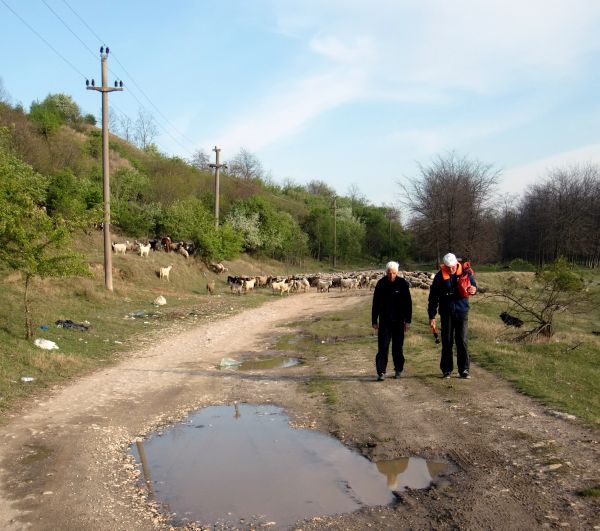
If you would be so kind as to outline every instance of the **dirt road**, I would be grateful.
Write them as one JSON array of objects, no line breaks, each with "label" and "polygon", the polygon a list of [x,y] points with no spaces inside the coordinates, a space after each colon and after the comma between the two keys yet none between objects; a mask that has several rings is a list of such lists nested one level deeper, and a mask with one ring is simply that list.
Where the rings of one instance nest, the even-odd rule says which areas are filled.
[{"label": "dirt road", "polygon": [[478,367],[474,380],[441,380],[436,373],[425,379],[410,376],[410,357],[403,379],[374,382],[372,365],[361,351],[325,368],[335,382],[339,403],[329,407],[321,396],[309,395],[298,385],[314,368],[297,366],[292,374],[272,370],[259,378],[214,369],[221,358],[267,350],[284,323],[353,305],[360,297],[311,293],[281,299],[216,322],[209,322],[143,347],[117,365],[87,376],[28,405],[0,429],[0,529],[71,530],[137,530],[169,528],[135,482],[135,470],[124,452],[134,439],[201,406],[242,401],[282,405],[295,425],[315,428],[336,435],[342,442],[375,460],[409,456],[451,460],[457,470],[447,480],[425,491],[400,492],[397,505],[366,508],[348,515],[319,518],[297,527],[304,529],[534,529],[547,528],[600,529],[598,498],[578,496],[581,491],[600,484],[599,432],[573,420],[558,418],[546,408],[513,391],[507,384]]}]

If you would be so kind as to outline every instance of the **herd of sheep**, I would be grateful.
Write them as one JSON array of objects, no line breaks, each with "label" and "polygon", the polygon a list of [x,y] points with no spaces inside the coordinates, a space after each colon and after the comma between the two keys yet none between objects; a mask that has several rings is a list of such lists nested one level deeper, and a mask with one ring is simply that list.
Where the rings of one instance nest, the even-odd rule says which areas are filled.
[{"label": "herd of sheep", "polygon": [[[372,270],[368,271],[343,273],[323,273],[275,277],[263,275],[257,276],[240,275],[227,277],[227,283],[232,294],[242,295],[259,288],[271,289],[273,293],[286,294],[297,292],[307,292],[314,287],[318,293],[330,292],[332,288],[342,291],[347,290],[365,289],[373,290],[378,281],[384,274],[384,270]],[[176,252],[187,259],[193,250],[183,242],[173,244],[169,237],[161,240],[152,240],[145,244],[137,241],[133,242],[112,243],[113,253],[125,255],[128,251],[137,253],[142,257],[148,257],[151,250],[163,250],[167,252]],[[433,278],[433,274],[420,271],[416,272],[402,271],[398,274],[406,279],[413,288],[429,289]],[[160,267],[157,273],[160,279],[169,281],[173,263],[165,267]],[[215,273],[219,275],[229,270],[222,263],[211,263],[207,266]],[[206,288],[208,294],[213,295],[216,291],[216,285],[215,280],[207,281]]]}]

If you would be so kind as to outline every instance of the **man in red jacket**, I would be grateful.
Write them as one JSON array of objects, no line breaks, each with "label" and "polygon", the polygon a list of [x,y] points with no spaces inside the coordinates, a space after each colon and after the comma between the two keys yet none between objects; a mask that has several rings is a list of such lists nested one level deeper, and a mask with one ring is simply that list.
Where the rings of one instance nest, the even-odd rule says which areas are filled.
[{"label": "man in red jacket", "polygon": [[404,365],[403,345],[404,337],[410,326],[412,315],[412,301],[409,286],[405,279],[398,276],[399,263],[391,261],[386,266],[386,275],[377,282],[374,292],[372,308],[372,327],[378,331],[378,350],[375,361],[378,381],[382,381],[385,377],[388,360],[390,341],[392,344],[392,355],[395,372],[395,378],[400,378]]}]

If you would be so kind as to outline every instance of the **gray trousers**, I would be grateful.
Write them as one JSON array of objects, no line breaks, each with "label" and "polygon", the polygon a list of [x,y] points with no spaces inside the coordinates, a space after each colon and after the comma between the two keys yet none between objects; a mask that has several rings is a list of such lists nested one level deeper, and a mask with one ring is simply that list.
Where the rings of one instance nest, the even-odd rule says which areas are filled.
[{"label": "gray trousers", "polygon": [[442,352],[441,356],[440,367],[442,373],[451,373],[453,370],[453,346],[456,342],[457,358],[457,363],[459,374],[469,370],[470,362],[468,352],[468,311],[467,313],[440,315],[441,327]]}]

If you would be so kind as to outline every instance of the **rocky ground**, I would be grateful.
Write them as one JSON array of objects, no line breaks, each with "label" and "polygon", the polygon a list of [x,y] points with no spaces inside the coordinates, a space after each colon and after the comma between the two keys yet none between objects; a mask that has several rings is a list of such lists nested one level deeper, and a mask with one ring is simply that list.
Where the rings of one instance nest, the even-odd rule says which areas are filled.
[{"label": "rocky ground", "polygon": [[280,324],[354,305],[361,297],[348,293],[310,294],[280,299],[217,322],[208,322],[145,344],[119,364],[73,382],[23,406],[0,429],[0,529],[123,530],[167,529],[171,526],[136,481],[139,472],[125,452],[132,441],[203,406],[233,402],[274,403],[283,407],[295,426],[314,428],[335,435],[345,444],[375,460],[414,456],[451,461],[454,473],[427,490],[403,491],[392,506],[365,508],[351,514],[318,518],[298,524],[297,529],[526,529],[555,528],[600,529],[599,498],[580,496],[581,491],[600,485],[599,431],[562,416],[515,392],[508,384],[476,366],[472,380],[443,380],[435,373],[426,378],[411,376],[410,361],[401,380],[374,381],[372,365],[361,352],[320,368],[336,383],[337,405],[328,405],[322,396],[307,394],[300,384],[316,369],[308,364],[288,369],[266,371],[262,377],[215,369],[221,358],[268,350],[275,336],[285,331]]}]

